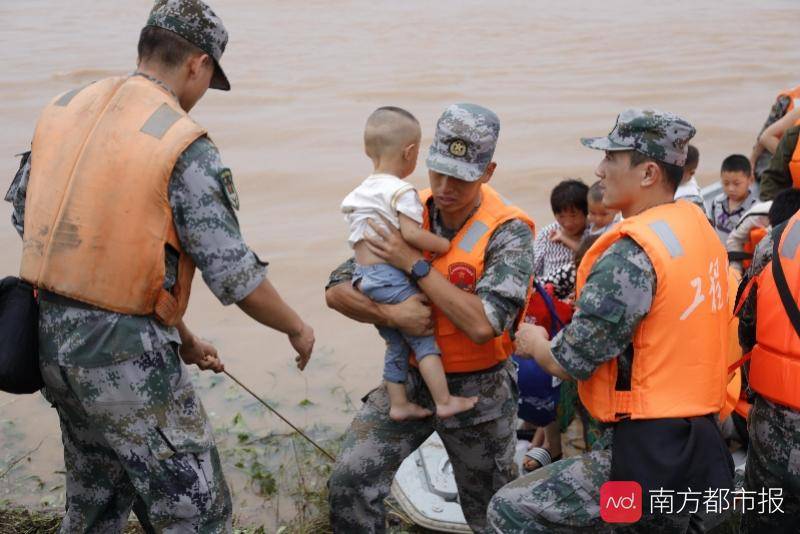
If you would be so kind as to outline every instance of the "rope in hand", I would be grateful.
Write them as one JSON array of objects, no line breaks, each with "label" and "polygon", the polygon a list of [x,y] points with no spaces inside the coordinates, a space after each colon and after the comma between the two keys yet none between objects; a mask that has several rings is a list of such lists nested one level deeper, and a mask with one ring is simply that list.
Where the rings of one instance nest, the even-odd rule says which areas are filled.
[{"label": "rope in hand", "polygon": [[333,455],[324,449],[311,438],[287,419],[234,376],[225,369],[224,374],[230,378],[240,386],[257,400],[271,412],[278,417],[315,447],[329,459],[334,463],[336,460]]}]

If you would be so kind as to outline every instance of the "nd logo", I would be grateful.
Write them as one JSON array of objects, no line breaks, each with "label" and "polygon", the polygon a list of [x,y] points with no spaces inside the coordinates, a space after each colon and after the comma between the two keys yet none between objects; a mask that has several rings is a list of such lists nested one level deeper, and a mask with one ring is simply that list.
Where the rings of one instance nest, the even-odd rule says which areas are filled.
[{"label": "nd logo", "polygon": [[634,523],[642,517],[642,488],[636,481],[610,481],[603,484],[600,489],[600,516],[607,523]]}]

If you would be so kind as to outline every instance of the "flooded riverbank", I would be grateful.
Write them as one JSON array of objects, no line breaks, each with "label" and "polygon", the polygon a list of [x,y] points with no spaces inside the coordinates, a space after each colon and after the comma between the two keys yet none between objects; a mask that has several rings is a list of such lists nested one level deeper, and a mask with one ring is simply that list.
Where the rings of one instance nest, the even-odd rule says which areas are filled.
[{"label": "flooded riverbank", "polygon": [[[549,189],[565,175],[591,182],[599,154],[581,147],[578,137],[607,133],[619,111],[630,106],[651,106],[680,113],[699,129],[695,142],[701,152],[698,176],[703,186],[717,179],[719,164],[730,152],[747,154],[777,92],[800,82],[795,70],[800,53],[793,45],[800,6],[790,1],[716,3],[681,0],[659,4],[614,0],[605,3],[524,1],[365,2],[211,0],[232,35],[223,63],[234,89],[228,94],[211,90],[192,115],[210,131],[234,177],[241,199],[240,221],[246,240],[270,266],[269,278],[316,329],[318,348],[305,374],[294,369],[292,349],[284,337],[251,322],[235,307],[222,308],[197,276],[186,323],[218,347],[228,369],[319,439],[334,439],[342,433],[361,397],[380,382],[383,344],[373,328],[342,317],[326,308],[322,291],[329,272],[348,255],[345,225],[338,210],[340,199],[371,171],[361,145],[363,121],[375,107],[392,103],[413,111],[423,126],[423,148],[430,142],[437,116],[450,102],[473,101],[495,110],[502,121],[494,185],[543,225],[551,220],[548,202]],[[53,95],[103,77],[133,70],[136,40],[151,3],[147,0],[108,2],[32,0],[0,3],[2,59],[0,73],[0,189],[14,177],[17,161],[13,155],[28,149],[38,111]],[[204,375],[199,380],[202,398],[216,428],[239,516],[273,526],[297,513],[290,496],[280,493],[279,468],[292,453],[286,427],[225,380]],[[14,397],[0,394],[0,473],[18,456],[39,446],[28,462],[18,463],[0,483],[0,499],[36,507],[63,505],[63,463],[57,415],[40,396]],[[10,275],[18,271],[21,245],[9,222],[10,206],[0,202],[0,271]],[[423,159],[411,181],[423,188],[426,178]],[[256,461],[266,467],[253,484]],[[266,471],[275,479],[276,492],[264,494],[271,484]],[[247,443],[256,453],[240,452]]]}]

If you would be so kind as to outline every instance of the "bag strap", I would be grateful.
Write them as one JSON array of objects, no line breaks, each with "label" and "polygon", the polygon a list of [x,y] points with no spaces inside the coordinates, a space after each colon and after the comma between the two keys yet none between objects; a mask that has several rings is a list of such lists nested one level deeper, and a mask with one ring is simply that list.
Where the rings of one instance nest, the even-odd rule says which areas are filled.
[{"label": "bag strap", "polygon": [[742,307],[747,300],[754,287],[755,287],[757,292],[758,284],[758,276],[753,277],[748,279],[745,277],[740,284],[737,291],[733,313],[730,320],[732,321],[740,312]]},{"label": "bag strap", "polygon": [[538,281],[534,280],[534,286],[536,290],[542,297],[544,303],[551,317],[551,326],[549,334],[551,338],[559,331],[564,328],[564,325],[557,313],[554,303],[551,296],[546,290]]},{"label": "bag strap", "polygon": [[795,302],[791,291],[788,284],[779,254],[780,239],[786,226],[785,225],[779,229],[776,229],[776,235],[772,236],[774,241],[773,245],[772,272],[781,301],[786,312],[794,328],[796,334],[800,337],[800,310]]}]

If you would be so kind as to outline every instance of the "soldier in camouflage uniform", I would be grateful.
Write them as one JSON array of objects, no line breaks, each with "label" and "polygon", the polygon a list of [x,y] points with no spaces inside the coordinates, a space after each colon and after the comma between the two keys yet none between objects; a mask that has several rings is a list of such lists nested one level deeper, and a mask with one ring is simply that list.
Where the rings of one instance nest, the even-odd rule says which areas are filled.
[{"label": "soldier in camouflage uniform", "polygon": [[[518,475],[513,459],[518,395],[515,369],[510,358],[483,371],[446,374],[451,395],[478,396],[477,407],[444,420],[433,417],[421,420],[395,422],[389,418],[389,402],[385,386],[372,390],[364,399],[364,404],[348,430],[339,459],[329,482],[331,521],[335,532],[384,532],[386,512],[384,502],[399,464],[436,430],[441,436],[453,466],[462,508],[470,527],[478,533],[486,530],[486,506],[494,492]],[[479,186],[491,177],[496,164],[492,160],[500,122],[493,112],[475,105],[461,104],[450,106],[440,118],[427,161],[433,194],[428,213],[431,231],[452,240],[478,209],[482,197]],[[485,271],[475,282],[471,292],[458,289],[433,269],[418,284],[427,297],[449,315],[456,313],[469,317],[460,331],[473,333],[480,344],[511,330],[524,306],[532,272],[532,228],[520,219],[512,219],[500,225],[489,238],[485,251]],[[399,328],[415,335],[430,334],[430,310],[415,297],[397,305],[377,305],[351,287],[354,265],[352,258],[332,273],[325,293],[330,306],[355,320]],[[385,241],[373,240],[376,254],[407,273],[423,256],[406,245],[397,232],[380,231]],[[417,368],[410,368],[406,384],[407,399],[433,411],[435,406]],[[442,356],[446,372],[448,367],[446,350]]]},{"label": "soldier in camouflage uniform", "polygon": [[[768,400],[749,389],[748,394],[754,401],[748,419],[749,448],[745,472],[744,490],[761,492],[763,488],[783,488],[781,513],[760,513],[758,508],[746,511],[742,519],[741,531],[745,533],[778,532],[797,532],[800,527],[800,431],[800,412]],[[749,353],[756,343],[756,287],[746,296],[739,315],[740,343],[745,354]],[[770,266],[773,256],[774,237],[784,231],[786,223],[777,226],[760,241],[755,250],[753,260],[742,281],[743,285]],[[782,306],[781,302],[776,302],[775,306]]]},{"label": "soldier in camouflage uniform", "polygon": [[[623,236],[609,246],[595,262],[580,294],[572,321],[551,342],[540,326],[522,324],[517,334],[515,353],[532,357],[548,372],[564,379],[587,381],[600,366],[616,358],[619,375],[616,384],[630,384],[633,358],[632,341],[638,325],[648,313],[655,298],[657,281],[653,263],[643,248],[629,236]],[[487,517],[494,533],[611,532],[615,527],[600,518],[600,487],[610,479],[615,423],[600,423],[603,432],[591,452],[559,461],[544,467],[505,486],[492,499]],[[606,156],[596,172],[607,187],[604,204],[620,209],[627,219],[659,204],[671,202],[686,156],[686,146],[696,130],[675,115],[645,110],[627,110],[618,117],[617,124],[607,138],[581,139],[585,146],[606,151]],[[624,530],[647,532],[684,532],[691,521],[688,514],[651,516],[646,513],[640,521]],[[655,193],[648,193],[639,183],[647,179],[644,165],[657,162],[662,181]],[[667,178],[666,172],[674,172],[675,176]],[[643,201],[644,194],[654,195]],[[719,446],[725,448],[720,436]]]},{"label": "soldier in camouflage uniform", "polygon": [[[793,99],[793,95],[799,88],[795,88],[783,93],[779,94],[773,104],[766,120],[759,132],[759,136],[770,126],[785,116],[794,105]],[[769,165],[772,155],[764,147],[757,138],[752,150],[750,160],[753,174],[758,182],[761,182],[762,175]],[[762,200],[770,200],[774,195],[768,198],[762,198]]]},{"label": "soldier in camouflage uniform", "polygon": [[[44,396],[56,408],[60,420],[66,470],[66,514],[59,531],[66,533],[122,532],[132,507],[148,532],[231,532],[231,499],[207,417],[193,389],[185,363],[220,372],[224,369],[214,347],[196,337],[182,321],[175,327],[165,326],[152,315],[140,316],[112,312],[47,291],[40,291],[40,365],[45,384]],[[236,303],[257,321],[286,333],[298,353],[299,366],[304,368],[313,346],[313,331],[282,301],[266,278],[266,266],[243,241],[235,211],[239,204],[229,171],[211,139],[202,135],[184,150],[174,165],[168,185],[169,204],[181,248],[195,262],[209,288],[224,305]],[[140,39],[139,69],[131,76],[142,76],[162,86],[187,112],[208,87],[194,87],[195,95],[187,95],[185,69],[188,61],[208,64],[209,87],[227,90],[231,87],[219,65],[228,35],[220,19],[200,0],[160,0],[154,7]],[[21,165],[5,198],[13,204],[12,224],[22,237],[31,163],[37,147],[22,156]],[[178,258],[166,254],[164,287],[170,290],[176,283]],[[168,48],[178,65],[165,64],[162,50]]]}]

